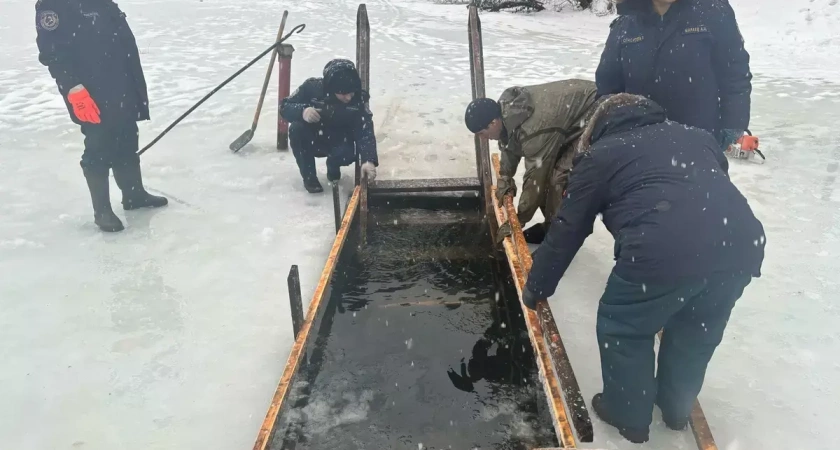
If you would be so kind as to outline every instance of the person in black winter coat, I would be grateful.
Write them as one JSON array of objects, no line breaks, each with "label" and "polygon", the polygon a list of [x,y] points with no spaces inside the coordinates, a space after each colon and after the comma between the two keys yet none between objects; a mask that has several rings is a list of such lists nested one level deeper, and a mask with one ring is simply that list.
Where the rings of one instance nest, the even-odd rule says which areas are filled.
[{"label": "person in black winter coat", "polygon": [[[537,249],[523,296],[526,306],[534,308],[538,300],[552,296],[563,274],[593,228],[594,221],[599,214],[615,240],[615,264],[599,304],[597,326],[604,390],[593,399],[593,409],[604,421],[618,428],[623,436],[634,442],[647,442],[654,402],[661,408],[666,425],[677,430],[685,427],[713,352],[720,343],[733,306],[752,278],[760,276],[765,244],[764,230],[745,199],[721,168],[723,156],[714,138],[704,131],[666,120],[665,110],[656,103],[638,95],[620,94],[605,98],[584,131],[571,173],[563,206],[554,219],[544,243]],[[654,378],[654,340],[657,332],[665,328],[658,358],[659,370]]]},{"label": "person in black winter coat", "polygon": [[292,95],[281,102],[280,113],[290,124],[289,135],[290,143],[306,189],[310,194],[324,191],[316,175],[315,157],[327,157],[327,177],[330,182],[337,182],[341,177],[340,167],[352,164],[359,160],[363,174],[371,181],[375,179],[378,162],[376,142],[371,112],[368,106],[369,94],[362,90],[360,77],[353,62],[343,59],[336,59],[329,62],[323,70],[323,78],[311,78],[306,80]]},{"label": "person in black winter coat", "polygon": [[85,147],[81,164],[90,192],[93,205],[95,222],[103,231],[120,231],[124,227],[111,208],[108,177],[109,169],[113,169],[115,181],[122,192],[123,209],[129,210],[144,207],[159,207],[167,204],[167,198],[150,195],[143,187],[138,154],[138,121],[149,119],[148,95],[136,41],[124,14],[112,0],[38,0],[36,4],[36,28],[40,62],[45,65],[56,82],[72,120],[80,126],[85,138]]},{"label": "person in black winter coat", "polygon": [[619,17],[614,21],[596,73],[596,81],[599,96],[624,92],[647,96],[662,106],[671,120],[707,130],[718,139],[719,147],[725,149],[744,134],[749,125],[750,117],[751,74],[749,64],[750,58],[737,24],[735,15],[727,0],[625,0],[618,4]]}]

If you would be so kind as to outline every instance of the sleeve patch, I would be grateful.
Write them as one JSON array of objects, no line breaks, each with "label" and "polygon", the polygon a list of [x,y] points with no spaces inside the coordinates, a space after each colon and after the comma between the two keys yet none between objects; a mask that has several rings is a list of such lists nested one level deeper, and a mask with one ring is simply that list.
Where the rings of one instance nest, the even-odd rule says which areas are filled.
[{"label": "sleeve patch", "polygon": [[58,14],[51,10],[47,10],[39,13],[38,18],[38,25],[43,29],[47,31],[53,31],[58,28],[59,24],[59,19]]}]

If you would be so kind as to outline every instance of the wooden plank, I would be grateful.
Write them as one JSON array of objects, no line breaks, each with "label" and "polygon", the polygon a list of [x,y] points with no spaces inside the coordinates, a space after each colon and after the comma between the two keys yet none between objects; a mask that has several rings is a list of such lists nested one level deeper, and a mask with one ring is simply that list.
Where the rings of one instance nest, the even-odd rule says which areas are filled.
[{"label": "wooden plank", "polygon": [[481,185],[478,178],[473,177],[471,178],[420,179],[400,180],[388,180],[374,181],[369,187],[370,193],[395,192],[436,192],[481,190]]},{"label": "wooden plank", "polygon": [[279,413],[291,387],[292,381],[300,366],[304,353],[306,343],[312,331],[313,323],[321,306],[325,304],[324,299],[338,260],[345,243],[359,203],[360,188],[357,185],[348,203],[340,229],[333,244],[312,299],[310,303],[305,321],[292,348],[279,383],[269,407],[253,448],[255,450],[262,450],[266,449]]},{"label": "wooden plank", "polygon": [[[554,374],[546,340],[536,313],[523,305],[522,300],[522,293],[526,279],[517,253],[514,247],[513,239],[508,236],[503,239],[503,244],[518,294],[526,325],[532,345],[536,354],[536,359],[540,375],[549,405],[556,434],[560,444],[567,448],[577,448],[575,437],[565,410],[562,393],[557,378]],[[496,217],[499,223],[506,223],[505,211],[499,204],[495,194],[496,189],[494,185],[490,191]]]},{"label": "wooden plank", "polygon": [[[689,421],[696,444],[699,450],[717,450],[718,448],[704,413],[700,404],[699,400],[695,400],[689,420]],[[657,338],[661,341],[664,330],[660,330],[657,334]]]},{"label": "wooden plank", "polygon": [[[567,405],[571,413],[573,423],[579,439],[583,442],[592,442],[594,438],[594,432],[590,416],[562,340],[551,310],[546,300],[537,303],[536,313],[542,330],[549,343],[549,351],[552,357],[553,365],[556,374],[561,380],[561,385]],[[515,250],[525,276],[529,275],[532,265],[532,257],[519,222],[512,196],[505,196],[504,201],[505,215],[510,226]],[[498,154],[493,154],[493,163],[495,174],[499,176],[500,163]]]}]

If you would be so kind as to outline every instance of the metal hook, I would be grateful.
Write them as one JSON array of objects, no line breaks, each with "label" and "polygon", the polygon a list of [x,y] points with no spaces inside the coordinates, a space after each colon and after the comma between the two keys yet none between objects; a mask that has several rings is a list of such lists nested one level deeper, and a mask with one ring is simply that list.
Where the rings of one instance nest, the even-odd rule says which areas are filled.
[{"label": "metal hook", "polygon": [[296,26],[287,34],[280,40],[281,42],[286,40],[287,39],[293,34],[299,33],[305,29],[305,24],[300,24]]}]

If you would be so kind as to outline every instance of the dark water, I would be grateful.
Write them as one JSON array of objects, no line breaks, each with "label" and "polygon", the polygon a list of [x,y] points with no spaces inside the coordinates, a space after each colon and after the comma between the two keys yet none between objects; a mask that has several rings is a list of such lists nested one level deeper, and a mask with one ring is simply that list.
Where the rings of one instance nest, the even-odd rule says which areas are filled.
[{"label": "dark water", "polygon": [[278,420],[271,449],[526,449],[557,445],[542,394],[530,344],[518,306],[507,301],[516,297],[508,272],[491,257],[492,245],[480,226],[465,223],[443,224],[428,219],[420,226],[400,222],[400,217],[420,217],[428,212],[404,211],[397,216],[390,211],[374,217],[367,244],[361,249],[356,241],[349,242],[333,282],[330,299],[307,353],[308,362],[296,379],[290,397]]}]

